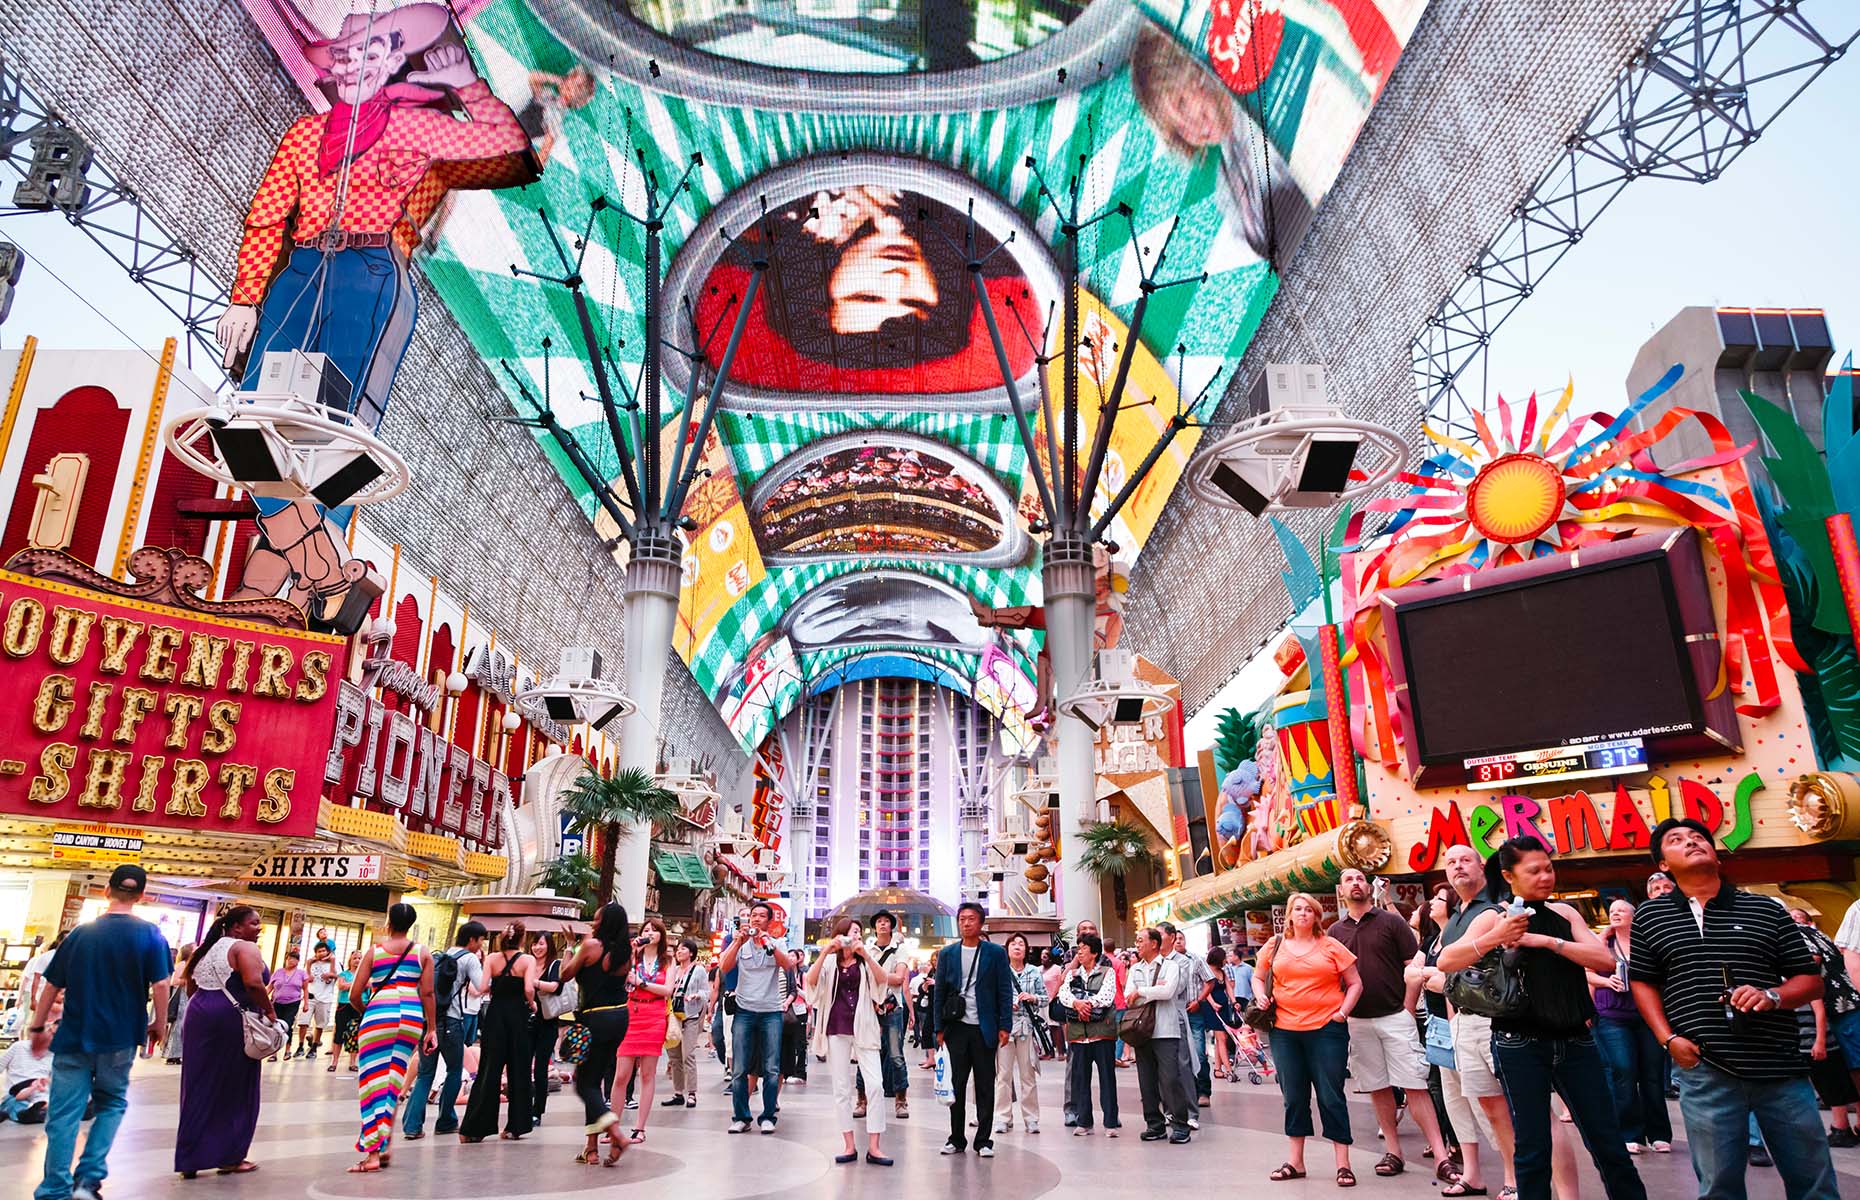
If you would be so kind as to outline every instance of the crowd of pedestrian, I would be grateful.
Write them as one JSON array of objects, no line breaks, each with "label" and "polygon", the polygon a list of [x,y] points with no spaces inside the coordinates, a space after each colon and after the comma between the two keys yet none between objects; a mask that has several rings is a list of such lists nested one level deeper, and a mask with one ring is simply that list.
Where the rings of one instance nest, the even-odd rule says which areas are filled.
[{"label": "crowd of pedestrian", "polygon": [[[652,1108],[699,1108],[699,1048],[708,1040],[726,1073],[731,1134],[777,1130],[783,1087],[804,1084],[807,1061],[826,1063],[842,1143],[835,1163],[893,1166],[883,1144],[890,1120],[909,1119],[908,1046],[921,1048],[949,1120],[942,1153],[994,1157],[996,1135],[1042,1131],[1041,1065],[1064,1060],[1062,1116],[1075,1136],[1121,1132],[1117,1071],[1134,1071],[1145,1141],[1191,1144],[1217,1077],[1233,1078],[1242,1059],[1277,1076],[1287,1147],[1271,1181],[1305,1178],[1309,1138],[1331,1143],[1335,1185],[1357,1187],[1350,1093],[1368,1098],[1382,1146],[1371,1171],[1384,1179],[1410,1170],[1408,1122],[1444,1196],[1574,1200],[1578,1139],[1610,1200],[1643,1200],[1637,1156],[1670,1153],[1681,1129],[1702,1196],[1741,1196],[1749,1167],[1774,1165],[1788,1200],[1830,1200],[1838,1195],[1830,1148],[1860,1144],[1853,1117],[1860,1102],[1860,901],[1830,937],[1807,910],[1731,884],[1706,826],[1678,817],[1654,829],[1646,900],[1613,899],[1599,933],[1558,889],[1556,859],[1535,836],[1510,837],[1487,856],[1466,845],[1446,849],[1443,881],[1406,917],[1361,870],[1340,873],[1333,922],[1317,895],[1291,894],[1280,930],[1253,957],[1241,945],[1194,955],[1185,932],[1165,923],[1142,927],[1121,953],[1089,921],[1036,956],[1025,933],[992,939],[980,904],[959,906],[956,940],[914,962],[890,913],[836,919],[815,953],[790,946],[770,905],[757,901],[727,934],[714,968],[653,918],[634,928],[618,904],[604,904],[573,946],[512,921],[496,934],[468,919],[439,953],[420,941],[412,907],[394,904],[379,935],[339,963],[325,932],[270,971],[257,947],[264,921],[250,905],[231,906],[176,957],[158,928],[133,915],[147,876],[131,865],[112,873],[106,910],[27,964],[27,1035],[0,1056],[0,1117],[47,1128],[41,1200],[98,1200],[137,1054],[179,1061],[181,1089],[173,1168],[184,1177],[251,1172],[263,1061],[328,1057],[332,1074],[348,1054],[359,1092],[358,1174],[391,1168],[394,1138],[452,1132],[464,1144],[526,1137],[569,1072],[584,1113],[582,1163],[612,1166],[644,1139]],[[671,1095],[655,1095],[662,1062]]]}]

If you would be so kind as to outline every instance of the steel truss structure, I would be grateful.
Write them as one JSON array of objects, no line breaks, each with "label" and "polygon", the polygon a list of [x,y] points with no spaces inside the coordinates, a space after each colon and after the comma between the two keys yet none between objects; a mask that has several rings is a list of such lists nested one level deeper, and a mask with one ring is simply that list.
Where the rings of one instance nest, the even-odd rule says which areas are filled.
[{"label": "steel truss structure", "polygon": [[1492,335],[1632,181],[1647,177],[1707,183],[1717,178],[1860,34],[1860,6],[1849,0],[1678,0],[1529,192],[1513,209],[1510,220],[1466,269],[1464,281],[1444,298],[1412,343],[1413,376],[1423,420],[1463,438],[1476,437],[1471,414],[1483,409],[1487,393],[1486,360]]},{"label": "steel truss structure", "polygon": [[[221,350],[213,336],[213,326],[229,301],[229,292],[214,275],[201,266],[193,250],[177,240],[143,206],[136,192],[92,156],[88,141],[33,94],[6,47],[0,46],[0,160],[20,179],[10,207],[0,208],[0,218],[61,215],[85,234],[178,320],[185,330],[186,365],[212,383],[225,385]],[[46,187],[48,163],[57,169],[56,183]]]}]

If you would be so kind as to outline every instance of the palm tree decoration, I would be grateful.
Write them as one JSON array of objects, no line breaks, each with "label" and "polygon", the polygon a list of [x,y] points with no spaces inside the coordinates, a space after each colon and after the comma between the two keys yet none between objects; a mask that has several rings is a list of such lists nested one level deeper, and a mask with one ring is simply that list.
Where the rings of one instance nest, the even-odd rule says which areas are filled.
[{"label": "palm tree decoration", "polygon": [[637,822],[650,825],[670,823],[684,812],[679,794],[659,786],[651,772],[631,767],[606,778],[591,770],[585,770],[561,799],[561,807],[584,831],[600,830],[597,902],[603,902],[613,895],[618,840],[626,825]]},{"label": "palm tree decoration", "polygon": [[536,886],[552,889],[557,895],[582,900],[584,917],[591,916],[599,877],[597,868],[584,851],[550,860],[542,866]]},{"label": "palm tree decoration", "polygon": [[1121,820],[1088,823],[1081,827],[1076,840],[1080,843],[1077,864],[1098,879],[1111,878],[1114,904],[1120,919],[1127,917],[1129,907],[1125,876],[1140,865],[1159,870],[1163,864],[1161,856],[1151,846],[1144,830],[1134,823]]}]

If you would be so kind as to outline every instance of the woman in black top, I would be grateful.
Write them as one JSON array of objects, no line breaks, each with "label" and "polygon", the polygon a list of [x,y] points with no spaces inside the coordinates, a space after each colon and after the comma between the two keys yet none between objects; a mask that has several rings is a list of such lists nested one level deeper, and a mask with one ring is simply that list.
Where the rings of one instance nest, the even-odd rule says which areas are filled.
[{"label": "woman in black top", "polygon": [[1572,906],[1552,900],[1556,870],[1544,843],[1529,835],[1508,839],[1486,862],[1487,895],[1501,905],[1515,897],[1524,910],[1494,909],[1476,917],[1462,938],[1440,952],[1438,968],[1449,973],[1474,965],[1496,948],[1513,953],[1524,984],[1525,1002],[1520,1012],[1493,1018],[1493,1048],[1515,1131],[1515,1165],[1520,1200],[1551,1200],[1551,1093],[1553,1089],[1562,1097],[1602,1177],[1608,1200],[1645,1200],[1646,1192],[1623,1142],[1605,1069],[1588,1027],[1596,1015],[1583,969],[1605,971],[1613,969],[1613,953],[1596,937]]},{"label": "woman in black top", "polygon": [[[628,1144],[618,1134],[618,1117],[612,1112],[602,1086],[603,1075],[612,1065],[628,1026],[628,974],[631,957],[631,941],[626,911],[621,905],[609,901],[597,912],[591,936],[584,938],[573,957],[561,969],[562,980],[578,980],[577,1021],[589,1029],[590,1041],[585,1055],[575,1069],[574,1087],[584,1106],[586,1145],[575,1161],[581,1164],[615,1166]],[[606,1133],[610,1149],[604,1160],[599,1156],[599,1140]]]},{"label": "woman in black top", "polygon": [[533,1069],[531,1022],[538,968],[535,959],[526,952],[525,929],[521,922],[512,922],[501,934],[498,950],[487,957],[484,970],[490,979],[489,996],[480,1016],[480,1061],[459,1131],[461,1143],[478,1143],[497,1129],[501,1087],[510,1102],[501,1138],[512,1141],[531,1132],[532,1122],[530,1087]]}]

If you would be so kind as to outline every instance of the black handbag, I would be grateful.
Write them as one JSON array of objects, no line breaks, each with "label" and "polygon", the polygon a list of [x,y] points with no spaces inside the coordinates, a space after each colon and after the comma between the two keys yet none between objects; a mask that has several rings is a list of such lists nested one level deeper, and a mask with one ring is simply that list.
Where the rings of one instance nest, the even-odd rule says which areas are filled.
[{"label": "black handbag", "polygon": [[1490,1018],[1508,1017],[1520,1013],[1528,1001],[1520,963],[1501,946],[1487,953],[1478,963],[1448,975],[1444,995],[1456,1010]]},{"label": "black handbag", "polygon": [[1276,1006],[1271,1003],[1272,968],[1282,947],[1283,934],[1275,937],[1271,945],[1271,956],[1264,971],[1257,974],[1253,984],[1255,998],[1249,1001],[1241,1014],[1241,1020],[1249,1027],[1260,1032],[1268,1032],[1276,1026]]},{"label": "black handbag", "polygon": [[[966,1004],[963,995],[973,983],[982,959],[982,947],[978,945],[967,979],[959,986],[954,988],[945,996],[939,1016],[939,1027],[946,1028],[962,1021],[966,1015]],[[960,953],[958,952],[956,962],[960,966]]]}]

